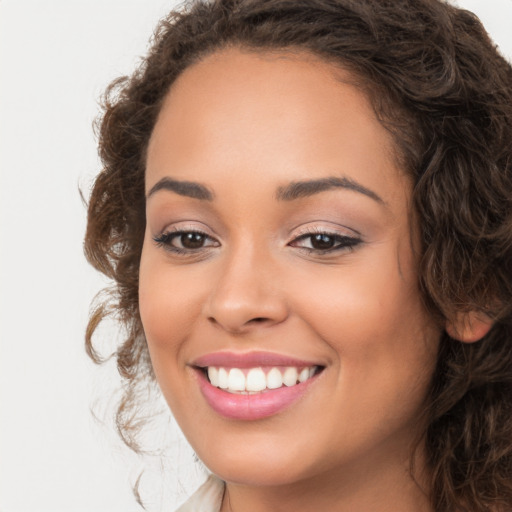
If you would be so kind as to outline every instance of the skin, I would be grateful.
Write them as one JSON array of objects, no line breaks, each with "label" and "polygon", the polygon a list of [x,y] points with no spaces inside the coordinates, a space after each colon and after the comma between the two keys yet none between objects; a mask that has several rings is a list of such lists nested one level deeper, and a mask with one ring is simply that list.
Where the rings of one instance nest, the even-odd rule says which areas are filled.
[{"label": "skin", "polygon": [[[163,105],[148,148],[146,183],[147,193],[164,178],[203,184],[211,192],[212,200],[189,197],[166,189],[155,190],[147,199],[147,226],[140,269],[140,312],[156,377],[168,404],[195,451],[208,468],[227,482],[222,511],[431,511],[421,484],[423,466],[420,446],[415,481],[409,471],[411,449],[421,426],[421,414],[436,358],[441,328],[425,312],[417,284],[416,227],[411,221],[411,184],[398,165],[389,133],[379,124],[365,95],[350,83],[350,74],[306,53],[264,54],[230,48],[207,57],[186,70],[173,85]],[[202,396],[191,363],[200,356],[222,350],[234,352],[268,351],[322,364],[325,368],[299,402],[268,418],[255,421],[229,420],[213,411]],[[372,192],[374,197],[353,188],[336,187],[292,200],[278,199],[278,191],[292,182],[329,177],[343,178]],[[204,246],[180,255],[153,239],[173,230],[205,232]],[[360,241],[328,252],[315,251],[307,234],[328,233]],[[171,243],[179,247],[183,238],[175,237]]]}]

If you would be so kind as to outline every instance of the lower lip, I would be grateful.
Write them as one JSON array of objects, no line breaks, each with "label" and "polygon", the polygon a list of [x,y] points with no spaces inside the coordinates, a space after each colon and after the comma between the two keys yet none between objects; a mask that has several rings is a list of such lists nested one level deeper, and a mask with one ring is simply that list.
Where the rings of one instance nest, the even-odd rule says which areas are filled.
[{"label": "lower lip", "polygon": [[252,421],[265,418],[277,414],[290,406],[304,396],[310,386],[316,379],[316,375],[309,379],[303,382],[290,387],[284,386],[274,390],[270,390],[260,393],[250,394],[237,394],[228,392],[213,386],[211,384],[202,371],[197,370],[199,385],[202,393],[210,407],[219,414],[227,418],[239,420]]}]

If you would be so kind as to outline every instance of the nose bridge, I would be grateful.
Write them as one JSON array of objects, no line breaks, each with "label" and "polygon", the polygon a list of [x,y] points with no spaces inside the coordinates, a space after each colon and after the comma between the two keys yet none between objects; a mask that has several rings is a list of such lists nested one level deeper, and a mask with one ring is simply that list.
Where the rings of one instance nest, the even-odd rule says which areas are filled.
[{"label": "nose bridge", "polygon": [[244,237],[230,248],[226,250],[222,263],[218,268],[218,274],[206,308],[208,319],[230,332],[243,332],[257,325],[270,325],[279,323],[285,319],[287,315],[286,303],[283,291],[279,289],[277,278],[278,271],[276,263],[270,252],[249,237]]}]

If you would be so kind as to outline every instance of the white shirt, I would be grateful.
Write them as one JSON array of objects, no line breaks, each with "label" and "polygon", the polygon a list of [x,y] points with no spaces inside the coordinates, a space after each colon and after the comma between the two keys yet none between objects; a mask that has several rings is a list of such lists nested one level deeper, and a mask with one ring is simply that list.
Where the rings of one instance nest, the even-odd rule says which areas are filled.
[{"label": "white shirt", "polygon": [[182,506],[175,511],[178,512],[219,512],[221,507],[225,486],[223,481],[214,475],[210,475],[206,481]]}]

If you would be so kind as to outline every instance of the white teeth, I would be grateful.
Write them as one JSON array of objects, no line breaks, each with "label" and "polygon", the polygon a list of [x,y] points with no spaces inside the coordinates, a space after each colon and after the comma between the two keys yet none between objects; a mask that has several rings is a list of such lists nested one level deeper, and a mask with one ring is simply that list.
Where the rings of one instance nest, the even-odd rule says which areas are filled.
[{"label": "white teeth", "polygon": [[288,367],[285,371],[283,377],[283,382],[287,387],[292,386],[296,384],[297,382],[298,376],[298,372],[296,368],[292,367]]},{"label": "white teeth", "polygon": [[253,392],[260,391],[266,388],[267,386],[266,378],[265,374],[261,368],[253,368],[248,372],[246,380],[246,384],[245,389]]},{"label": "white teeth", "polygon": [[304,382],[315,375],[317,366],[303,368],[291,367],[282,368],[274,367],[269,370],[267,375],[262,368],[253,368],[244,370],[237,368],[232,368],[228,369],[221,367],[208,367],[207,372],[210,383],[214,386],[233,393],[255,393],[267,390],[277,389],[283,386],[289,387]]},{"label": "white teeth", "polygon": [[269,373],[268,373],[266,378],[267,380],[267,388],[270,389],[276,389],[282,387],[283,383],[283,378],[281,372],[276,368],[272,368]]},{"label": "white teeth", "polygon": [[208,367],[208,377],[210,381],[213,386],[219,387],[219,371],[214,367]]},{"label": "white teeth", "polygon": [[299,382],[303,382],[310,378],[310,371],[308,368],[304,368],[300,373],[298,378]]},{"label": "white teeth", "polygon": [[229,384],[228,381],[228,375],[227,371],[223,368],[219,368],[218,377],[218,386],[222,389],[228,389]]},{"label": "white teeth", "polygon": [[246,380],[243,371],[237,368],[233,368],[229,371],[228,380],[228,389],[231,391],[245,391]]}]

